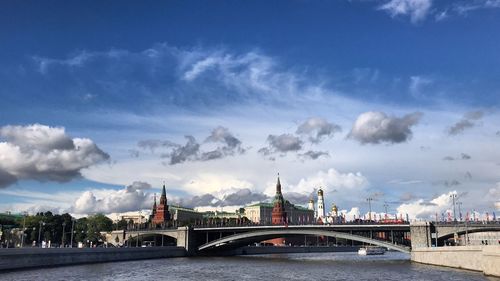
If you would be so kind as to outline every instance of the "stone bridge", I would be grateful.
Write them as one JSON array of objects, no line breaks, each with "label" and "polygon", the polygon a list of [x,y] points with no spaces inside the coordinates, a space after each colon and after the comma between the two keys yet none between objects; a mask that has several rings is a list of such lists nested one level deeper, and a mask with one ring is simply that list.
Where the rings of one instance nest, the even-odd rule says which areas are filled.
[{"label": "stone bridge", "polygon": [[294,228],[283,228],[279,229],[267,229],[245,232],[231,235],[211,241],[198,247],[198,252],[209,251],[214,251],[238,248],[239,247],[258,242],[275,238],[284,237],[291,235],[309,235],[338,238],[356,241],[379,246],[407,253],[410,253],[410,247],[395,244],[371,238],[353,234],[319,229],[312,229],[304,228],[306,229]]},{"label": "stone bridge", "polygon": [[484,223],[457,222],[447,223],[417,222],[411,224],[410,228],[411,230],[411,241],[412,248],[430,247],[436,244],[437,239],[438,246],[442,246],[445,239],[451,238],[457,235],[462,235],[467,233],[484,232],[489,232],[491,231],[495,232],[500,231],[500,223],[496,222]]},{"label": "stone bridge", "polygon": [[143,241],[149,237],[161,236],[161,240],[155,246],[163,245],[164,237],[168,238],[169,244],[184,247],[189,254],[206,253],[216,253],[220,251],[228,250],[275,238],[295,236],[312,236],[331,237],[380,246],[403,252],[409,252],[411,248],[428,247],[432,246],[436,236],[439,241],[452,237],[456,234],[460,235],[466,232],[500,231],[500,224],[467,224],[461,223],[447,224],[443,223],[435,224],[428,222],[418,222],[410,224],[349,224],[327,225],[282,225],[262,226],[182,227],[170,229],[155,229],[128,231],[117,231],[106,234],[106,241],[115,244],[128,244],[132,246],[139,246],[139,240]]}]

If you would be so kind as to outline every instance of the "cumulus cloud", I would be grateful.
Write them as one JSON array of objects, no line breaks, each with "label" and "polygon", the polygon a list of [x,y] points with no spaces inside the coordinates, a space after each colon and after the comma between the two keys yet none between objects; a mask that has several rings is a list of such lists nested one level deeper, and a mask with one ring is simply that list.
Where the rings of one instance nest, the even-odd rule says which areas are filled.
[{"label": "cumulus cloud", "polygon": [[303,141],[298,137],[291,134],[283,134],[279,135],[269,135],[267,139],[268,147],[261,148],[258,152],[264,155],[269,155],[273,153],[282,153],[284,154],[288,152],[295,152],[301,150],[303,145]]},{"label": "cumulus cloud", "polygon": [[360,173],[341,173],[335,169],[331,168],[326,171],[319,171],[314,175],[306,178],[302,178],[297,185],[291,185],[290,191],[297,192],[305,194],[309,194],[313,188],[317,188],[322,187],[325,192],[331,192],[337,190],[359,190],[367,187],[369,183],[367,178]]},{"label": "cumulus cloud", "polygon": [[93,143],[90,139],[82,138],[71,138],[65,133],[65,129],[61,127],[53,127],[37,124],[25,126],[5,126],[0,129],[0,137],[6,141],[0,142],[0,187],[5,187],[16,182],[18,180],[27,179],[41,181],[52,181],[65,182],[81,176],[81,170],[106,160],[109,159],[109,155],[104,152]]},{"label": "cumulus cloud", "polygon": [[[226,128],[219,126],[212,130],[210,135],[206,138],[204,142],[200,144],[194,136],[188,135],[185,136],[187,142],[183,145],[179,144],[166,140],[167,141],[157,140],[143,140],[138,143],[138,147],[144,150],[148,150],[152,153],[156,153],[157,150],[161,152],[161,158],[165,158],[168,159],[168,165],[174,165],[189,161],[206,161],[218,159],[237,154],[242,154],[247,151],[242,146],[242,142],[237,138]],[[216,148],[212,150],[205,150],[201,147],[211,143],[215,144]]]},{"label": "cumulus cloud", "polygon": [[247,188],[243,189],[241,189],[233,193],[224,196],[222,200],[222,205],[225,206],[246,205],[246,204],[264,201],[268,199],[268,198],[269,197],[262,193],[256,193]]},{"label": "cumulus cloud", "polygon": [[163,154],[161,158],[169,158],[170,160],[169,164],[172,165],[181,163],[189,160],[193,161],[199,159],[199,154],[198,156],[200,145],[193,136],[186,135],[185,137],[187,140],[186,144],[182,146],[178,146],[173,149],[170,153]]},{"label": "cumulus cloud", "polygon": [[418,218],[419,219],[434,219],[437,212],[438,216],[443,212],[448,212],[452,203],[451,195],[457,195],[457,191],[452,191],[445,194],[442,194],[435,198],[429,201],[422,199],[417,200],[410,203],[406,203],[402,204],[397,208],[397,212],[403,214],[408,214],[409,218],[412,219]]},{"label": "cumulus cloud", "polygon": [[221,158],[232,155],[237,154],[235,153],[241,154],[245,153],[245,149],[241,147],[241,141],[237,138],[226,128],[220,126],[212,130],[211,134],[206,138],[205,142],[210,142],[223,144],[214,150],[202,153],[201,158],[202,161]]},{"label": "cumulus cloud", "polygon": [[140,181],[135,181],[130,185],[126,186],[126,190],[129,191],[135,191],[142,190],[151,189],[151,185],[149,183]]},{"label": "cumulus cloud", "polygon": [[302,205],[304,205],[308,203],[311,198],[313,198],[314,195],[316,191],[315,189],[309,194],[302,193],[296,192],[287,192],[283,194],[284,198],[293,204]]},{"label": "cumulus cloud", "polygon": [[[303,159],[310,159],[315,160],[323,156],[329,156],[329,153],[325,151],[316,151],[310,150],[299,154],[304,147],[305,138],[313,144],[317,144],[326,138],[333,137],[335,133],[340,132],[342,128],[338,125],[327,121],[325,118],[314,117],[306,120],[297,127],[295,134],[290,134],[286,133],[279,135],[269,135],[266,140],[269,145],[258,150],[258,153],[267,156],[278,153],[282,156],[289,152],[293,152],[297,153],[297,156]],[[274,157],[270,157],[269,160],[274,160]]]},{"label": "cumulus cloud", "polygon": [[190,198],[181,198],[174,200],[178,205],[184,206],[192,208],[199,207],[215,207],[238,206],[242,206],[253,203],[265,201],[269,199],[268,195],[258,192],[253,192],[251,189],[247,188],[236,189],[232,188],[230,192],[217,196],[216,194],[212,194],[208,193],[201,195],[197,195]]},{"label": "cumulus cloud", "polygon": [[165,141],[161,140],[150,139],[146,140],[142,140],[138,142],[137,146],[142,149],[149,149],[153,153],[156,149],[161,148],[178,147],[179,145],[169,141],[167,140]]},{"label": "cumulus cloud", "polygon": [[190,198],[180,198],[176,200],[177,199],[173,199],[174,205],[178,205],[186,207],[193,208],[203,206],[211,206],[215,207],[220,206],[221,201],[213,195],[208,193],[201,195],[197,195]]},{"label": "cumulus cloud", "polygon": [[412,23],[417,23],[425,19],[429,13],[432,5],[432,0],[390,0],[379,7],[380,11],[381,10],[387,11],[392,17],[401,16],[410,16]]},{"label": "cumulus cloud", "polygon": [[308,119],[303,123],[299,125],[295,134],[308,136],[310,141],[313,143],[319,143],[323,138],[328,137],[332,137],[336,133],[341,131],[341,127],[334,123],[329,122],[323,118],[314,117]]},{"label": "cumulus cloud", "polygon": [[371,143],[376,144],[384,142],[391,143],[400,143],[409,140],[413,135],[411,128],[418,123],[423,114],[419,112],[415,112],[401,117],[388,116],[382,112],[366,112],[358,116],[348,136],[348,137],[356,140],[363,144]]},{"label": "cumulus cloud", "polygon": [[341,210],[340,213],[348,221],[354,220],[355,219],[359,219],[361,214],[359,207],[354,207],[349,211],[345,210]]},{"label": "cumulus cloud", "polygon": [[477,125],[477,121],[481,119],[483,117],[484,113],[485,112],[479,111],[474,111],[464,114],[463,118],[449,128],[448,129],[448,134],[451,135],[458,135],[462,133],[467,129],[472,128]]},{"label": "cumulus cloud", "polygon": [[303,158],[316,160],[317,159],[321,157],[328,157],[329,155],[329,153],[325,151],[314,151],[310,150],[304,153],[298,155]]},{"label": "cumulus cloud", "polygon": [[145,209],[151,209],[153,202],[152,194],[147,193],[144,191],[152,187],[149,184],[144,182],[134,182],[134,183],[119,190],[97,190],[85,191],[78,197],[69,211],[78,214],[87,214],[102,213],[107,214],[134,211]]}]

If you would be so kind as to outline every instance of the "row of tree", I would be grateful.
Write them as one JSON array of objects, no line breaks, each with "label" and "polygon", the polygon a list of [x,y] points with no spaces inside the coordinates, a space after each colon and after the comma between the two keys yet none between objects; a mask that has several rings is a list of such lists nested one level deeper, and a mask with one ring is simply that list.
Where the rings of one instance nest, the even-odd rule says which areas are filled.
[{"label": "row of tree", "polygon": [[73,244],[80,242],[92,242],[95,244],[103,239],[100,233],[104,231],[110,231],[116,229],[126,229],[128,222],[122,221],[115,223],[103,214],[97,214],[77,219],[66,213],[61,215],[50,212],[45,212],[32,215],[20,216],[0,217],[0,243],[5,246],[10,243],[10,245],[22,243],[24,228],[24,245],[31,245],[34,243],[38,245],[41,241],[51,241],[52,245],[69,245],[71,240],[71,235],[73,230]]}]

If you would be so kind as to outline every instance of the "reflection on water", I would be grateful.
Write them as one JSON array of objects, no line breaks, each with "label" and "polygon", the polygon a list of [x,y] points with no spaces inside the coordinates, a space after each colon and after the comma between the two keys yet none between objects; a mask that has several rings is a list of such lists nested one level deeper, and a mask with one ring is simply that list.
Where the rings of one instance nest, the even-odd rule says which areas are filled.
[{"label": "reflection on water", "polygon": [[203,257],[162,259],[94,264],[29,270],[12,272],[0,274],[0,280],[104,280],[199,280],[203,281],[216,280],[339,280],[420,280],[424,281],[445,280],[467,281],[484,280],[500,280],[496,278],[488,278],[479,273],[411,263],[407,254],[389,252],[384,255],[378,256],[360,256],[355,253],[320,253],[227,257]]}]

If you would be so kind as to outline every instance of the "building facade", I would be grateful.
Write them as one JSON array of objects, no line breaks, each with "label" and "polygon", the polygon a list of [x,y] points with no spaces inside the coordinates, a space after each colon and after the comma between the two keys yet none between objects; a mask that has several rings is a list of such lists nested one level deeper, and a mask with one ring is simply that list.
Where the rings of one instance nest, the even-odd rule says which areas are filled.
[{"label": "building facade", "polygon": [[181,225],[191,223],[195,223],[201,221],[203,218],[203,213],[198,212],[191,208],[182,207],[178,206],[170,206],[169,212],[170,212],[172,220],[178,225]]}]

